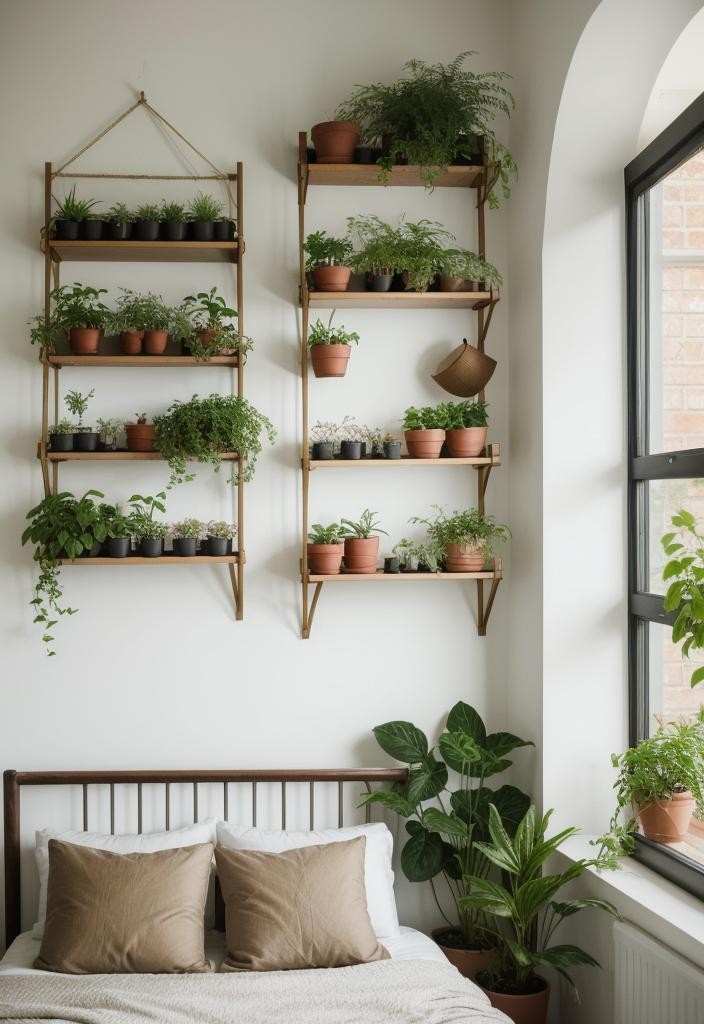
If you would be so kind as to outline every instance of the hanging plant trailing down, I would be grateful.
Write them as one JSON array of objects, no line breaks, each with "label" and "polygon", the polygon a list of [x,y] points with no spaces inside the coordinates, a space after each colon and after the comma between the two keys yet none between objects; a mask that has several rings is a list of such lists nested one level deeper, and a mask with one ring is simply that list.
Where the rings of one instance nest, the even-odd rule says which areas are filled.
[{"label": "hanging plant trailing down", "polygon": [[263,447],[262,433],[272,445],[276,438],[276,431],[269,419],[242,397],[213,394],[201,399],[195,394],[189,402],[174,401],[164,415],[153,418],[156,431],[156,446],[172,469],[168,487],[193,479],[195,474],[187,472],[187,461],[209,462],[217,472],[220,468],[222,452],[234,452],[243,460],[242,478],[240,480],[236,463],[228,482],[234,484],[250,481],[254,475],[257,459]]}]

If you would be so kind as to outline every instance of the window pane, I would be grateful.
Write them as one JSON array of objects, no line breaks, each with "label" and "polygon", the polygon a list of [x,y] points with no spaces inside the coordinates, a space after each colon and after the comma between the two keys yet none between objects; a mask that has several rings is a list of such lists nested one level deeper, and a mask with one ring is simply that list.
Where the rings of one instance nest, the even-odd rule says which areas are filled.
[{"label": "window pane", "polygon": [[648,535],[649,557],[647,588],[650,593],[663,594],[666,586],[662,578],[662,574],[665,558],[660,538],[667,532],[672,532],[671,516],[683,507],[694,514],[699,524],[704,528],[704,480],[694,479],[678,480],[680,479],[651,481],[647,482],[648,506]]},{"label": "window pane", "polygon": [[704,151],[700,150],[650,191],[649,346],[650,404],[649,451],[653,453],[704,447]]}]

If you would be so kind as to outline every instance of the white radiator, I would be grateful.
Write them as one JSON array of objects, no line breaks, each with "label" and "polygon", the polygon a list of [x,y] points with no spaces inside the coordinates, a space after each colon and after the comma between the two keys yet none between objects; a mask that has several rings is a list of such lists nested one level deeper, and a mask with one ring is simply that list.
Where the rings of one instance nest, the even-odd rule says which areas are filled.
[{"label": "white radiator", "polygon": [[614,1024],[704,1024],[704,972],[640,930],[624,922],[615,922],[614,927],[615,959],[615,993]]}]

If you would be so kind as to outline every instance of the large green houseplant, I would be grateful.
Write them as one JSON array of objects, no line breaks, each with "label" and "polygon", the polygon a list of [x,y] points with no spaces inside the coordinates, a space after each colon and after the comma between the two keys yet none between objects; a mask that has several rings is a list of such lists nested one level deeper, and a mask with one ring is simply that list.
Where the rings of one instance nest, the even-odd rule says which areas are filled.
[{"label": "large green houseplant", "polygon": [[[489,806],[497,807],[505,828],[512,834],[528,808],[531,799],[519,789],[505,784],[495,790],[486,785],[487,780],[511,767],[512,761],[506,756],[516,749],[533,744],[507,732],[488,733],[479,713],[467,703],[459,702],[449,711],[445,727],[434,747],[430,745],[425,734],[409,721],[390,721],[373,729],[377,742],[387,754],[409,766],[408,782],[389,791],[377,791],[365,798],[365,803],[380,803],[405,818],[408,837],[401,854],[401,868],[411,882],[429,882],[441,914],[447,924],[437,939],[447,949],[482,951],[494,945],[493,924],[481,908],[472,908],[462,900],[473,891],[469,876],[485,879],[491,864],[481,851],[480,842],[489,838]],[[447,914],[441,902],[448,894],[452,912]],[[446,883],[444,890],[439,889],[437,882],[442,876]],[[450,784],[448,768],[457,774]]]},{"label": "large green houseplant", "polygon": [[[663,568],[663,580],[670,583],[663,602],[666,612],[678,612],[672,628],[672,639],[674,643],[682,643],[682,656],[689,657],[690,651],[704,649],[704,537],[698,532],[695,515],[681,508],[671,519],[672,525],[677,529],[664,535],[661,542],[668,560]],[[693,688],[704,679],[704,665],[693,670],[690,682]]]}]

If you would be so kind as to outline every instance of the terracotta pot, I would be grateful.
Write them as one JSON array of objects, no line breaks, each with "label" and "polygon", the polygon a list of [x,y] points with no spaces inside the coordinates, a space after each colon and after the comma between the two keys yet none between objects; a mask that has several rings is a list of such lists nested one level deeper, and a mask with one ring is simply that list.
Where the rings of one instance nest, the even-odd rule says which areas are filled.
[{"label": "terracotta pot", "polygon": [[308,543],[307,547],[308,565],[309,572],[314,575],[335,575],[341,572],[341,563],[345,545],[341,542],[336,544],[318,544]]},{"label": "terracotta pot", "polygon": [[637,817],[646,837],[659,843],[671,843],[683,841],[687,835],[695,804],[691,791],[687,791],[680,793],[675,793],[668,799],[655,799],[648,804],[638,808]]},{"label": "terracotta pot", "polygon": [[409,455],[413,458],[439,458],[446,435],[445,429],[419,429],[417,430],[405,430],[404,435]]},{"label": "terracotta pot", "polygon": [[534,993],[523,995],[512,995],[494,992],[481,986],[491,1002],[492,1006],[503,1012],[516,1024],[546,1024],[550,994],[550,986],[546,981],[544,989]]},{"label": "terracotta pot", "polygon": [[141,353],[144,334],[144,331],[125,331],[120,334],[120,348],[123,354],[128,355],[136,355]]},{"label": "terracotta pot", "polygon": [[344,543],[344,553],[345,567],[348,572],[366,574],[372,574],[376,573],[379,545],[379,536],[365,538],[347,538]]},{"label": "terracotta pot", "polygon": [[453,457],[459,457],[470,458],[480,456],[486,444],[487,427],[469,427],[467,428],[451,428],[446,431],[446,438],[449,454]]},{"label": "terracotta pot", "polygon": [[148,355],[160,355],[165,352],[167,345],[169,336],[167,331],[163,330],[146,330],[144,333],[143,344],[144,352]]},{"label": "terracotta pot", "polygon": [[432,377],[443,389],[454,395],[467,398],[478,394],[488,382],[496,368],[496,361],[470,344],[464,339],[462,344],[451,352],[439,365]]},{"label": "terracotta pot", "polygon": [[360,135],[360,126],[353,122],[343,121],[331,121],[317,124],[312,128],[311,133],[316,152],[316,162],[321,163],[353,163],[355,151]]},{"label": "terracotta pot", "polygon": [[435,929],[430,933],[447,958],[460,972],[465,977],[473,980],[478,972],[484,970],[489,970],[494,966],[497,956],[497,949],[485,949],[481,950],[461,949],[450,946],[445,946],[441,938],[451,930],[444,927]]},{"label": "terracotta pot", "polygon": [[452,292],[469,290],[466,285],[465,279],[444,274],[438,274],[437,279],[440,291],[445,292]]},{"label": "terracotta pot", "polygon": [[351,346],[343,344],[333,345],[313,345],[310,350],[313,369],[315,377],[344,377],[346,372],[351,352]]},{"label": "terracotta pot", "polygon": [[314,290],[318,291],[333,292],[343,292],[347,290],[352,270],[348,267],[329,265],[321,265],[313,269]]},{"label": "terracotta pot", "polygon": [[485,564],[486,558],[483,552],[477,545],[470,543],[466,544],[447,544],[445,550],[446,572],[481,572]]},{"label": "terracotta pot", "polygon": [[154,424],[135,424],[131,423],[125,425],[128,450],[147,452],[155,450],[155,428]]},{"label": "terracotta pot", "polygon": [[82,355],[97,354],[99,349],[99,344],[102,332],[100,328],[71,328],[69,331],[69,343],[73,354]]}]

